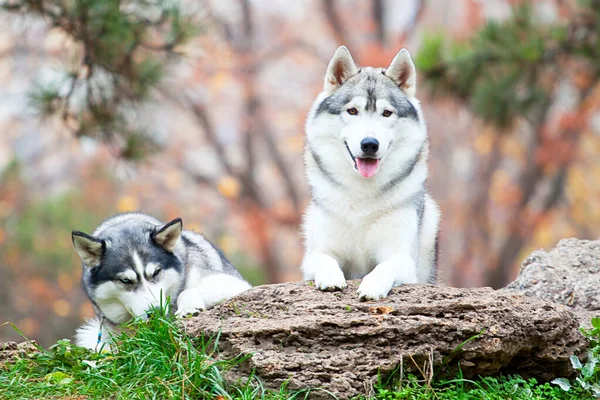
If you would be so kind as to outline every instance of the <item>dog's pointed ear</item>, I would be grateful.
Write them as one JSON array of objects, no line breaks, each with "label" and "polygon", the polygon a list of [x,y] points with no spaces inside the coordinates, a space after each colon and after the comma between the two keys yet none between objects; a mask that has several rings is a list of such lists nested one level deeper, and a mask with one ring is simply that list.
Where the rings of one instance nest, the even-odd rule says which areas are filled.
[{"label": "dog's pointed ear", "polygon": [[84,265],[91,268],[100,264],[103,255],[106,247],[105,241],[86,234],[79,231],[72,231],[72,242],[77,253],[83,262]]},{"label": "dog's pointed ear", "polygon": [[181,235],[183,226],[181,218],[177,218],[164,225],[156,227],[154,231],[151,236],[154,241],[159,245],[171,252],[175,249],[177,242]]},{"label": "dog's pointed ear", "polygon": [[389,67],[385,71],[385,75],[390,78],[410,97],[414,97],[416,93],[416,69],[410,53],[406,49],[402,49],[397,54],[392,61]]},{"label": "dog's pointed ear", "polygon": [[348,49],[344,46],[340,46],[335,52],[328,65],[324,81],[324,92],[331,93],[342,85],[350,78],[359,72],[357,66],[356,66]]}]

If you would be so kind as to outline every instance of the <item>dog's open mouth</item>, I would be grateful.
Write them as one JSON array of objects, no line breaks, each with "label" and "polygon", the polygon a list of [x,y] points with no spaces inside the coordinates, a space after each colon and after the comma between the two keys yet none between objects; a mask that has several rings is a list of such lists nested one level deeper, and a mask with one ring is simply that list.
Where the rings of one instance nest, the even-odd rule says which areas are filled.
[{"label": "dog's open mouth", "polygon": [[361,175],[366,178],[372,177],[377,171],[380,160],[375,158],[365,158],[355,157],[352,153],[347,143],[345,142],[346,147],[351,157],[354,162],[354,166]]},{"label": "dog's open mouth", "polygon": [[374,176],[377,171],[379,163],[379,159],[369,158],[355,158],[355,166],[358,171],[363,177],[368,178]]}]

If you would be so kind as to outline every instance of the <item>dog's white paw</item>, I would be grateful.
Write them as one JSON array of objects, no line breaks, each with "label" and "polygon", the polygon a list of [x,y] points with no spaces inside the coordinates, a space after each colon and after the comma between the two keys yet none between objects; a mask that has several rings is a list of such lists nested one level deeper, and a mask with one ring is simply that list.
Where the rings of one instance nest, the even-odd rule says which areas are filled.
[{"label": "dog's white paw", "polygon": [[387,297],[388,294],[392,287],[392,282],[389,282],[389,279],[382,279],[375,275],[369,274],[364,277],[358,289],[358,295],[361,300],[378,300]]},{"label": "dog's white paw", "polygon": [[199,298],[198,294],[193,291],[183,291],[179,296],[177,300],[177,309],[176,313],[175,313],[177,317],[183,317],[187,315],[194,314],[198,312],[206,309],[204,302]]},{"label": "dog's white paw", "polygon": [[315,275],[315,285],[318,289],[323,290],[337,290],[345,288],[347,286],[345,278],[343,272],[337,267],[325,267],[318,270]]}]

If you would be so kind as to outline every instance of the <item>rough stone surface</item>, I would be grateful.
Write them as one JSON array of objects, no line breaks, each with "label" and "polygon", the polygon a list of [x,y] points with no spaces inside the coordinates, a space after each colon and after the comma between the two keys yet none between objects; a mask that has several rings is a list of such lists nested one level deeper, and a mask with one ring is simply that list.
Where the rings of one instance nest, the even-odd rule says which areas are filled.
[{"label": "rough stone surface", "polygon": [[[583,354],[586,344],[578,329],[578,322],[566,307],[535,298],[495,291],[490,288],[464,289],[426,285],[405,285],[393,290],[388,299],[375,302],[360,302],[356,295],[358,281],[351,281],[343,292],[320,292],[307,283],[288,283],[257,287],[186,322],[187,332],[192,336],[220,334],[219,347],[222,355],[227,358],[244,354],[254,354],[233,373],[246,374],[253,369],[266,385],[276,387],[289,378],[291,388],[324,388],[343,398],[368,393],[379,372],[386,376],[403,364],[403,371],[414,370],[431,360],[440,374],[456,372],[457,360],[465,377],[495,374],[499,372],[514,372],[543,379],[569,375],[571,371],[568,357],[572,354]],[[458,347],[483,331],[481,335]]]},{"label": "rough stone surface", "polygon": [[13,342],[6,342],[4,343],[0,343],[0,369],[4,367],[4,365],[15,362],[18,358],[23,357],[30,353],[37,352],[38,350],[32,342],[23,342],[19,343]]},{"label": "rough stone surface", "polygon": [[557,246],[549,252],[538,250],[532,253],[522,264],[519,276],[503,290],[510,292],[523,294],[566,305],[574,311],[583,325],[589,325],[592,316],[600,317],[600,241],[596,241],[572,239],[562,239]]}]

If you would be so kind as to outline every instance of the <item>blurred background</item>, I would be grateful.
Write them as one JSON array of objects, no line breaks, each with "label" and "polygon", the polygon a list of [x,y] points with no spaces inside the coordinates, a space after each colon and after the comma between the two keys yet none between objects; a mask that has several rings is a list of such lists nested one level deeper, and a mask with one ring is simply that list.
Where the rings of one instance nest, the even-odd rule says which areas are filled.
[{"label": "blurred background", "polygon": [[[81,266],[71,244],[71,229],[90,233],[103,219],[117,212],[141,210],[164,220],[182,216],[186,228],[201,232],[218,245],[253,284],[299,280],[302,244],[298,229],[309,195],[302,164],[303,124],[314,97],[320,91],[327,62],[338,45],[347,45],[359,65],[387,66],[400,47],[410,50],[418,66],[418,92],[431,134],[430,190],[443,210],[439,275],[442,283],[458,286],[504,286],[516,276],[521,260],[535,248],[551,248],[562,237],[597,238],[600,234],[600,20],[599,0],[510,1],[506,0],[332,0],[280,1],[258,0],[169,1],[63,0],[0,0],[0,323],[11,321],[27,336],[47,346],[60,338],[73,336],[75,328],[94,313],[80,286]],[[19,338],[11,326],[0,326],[0,341]]]}]

